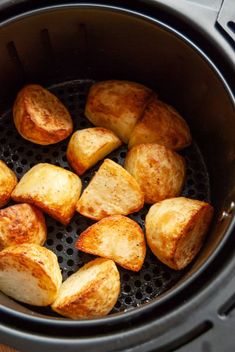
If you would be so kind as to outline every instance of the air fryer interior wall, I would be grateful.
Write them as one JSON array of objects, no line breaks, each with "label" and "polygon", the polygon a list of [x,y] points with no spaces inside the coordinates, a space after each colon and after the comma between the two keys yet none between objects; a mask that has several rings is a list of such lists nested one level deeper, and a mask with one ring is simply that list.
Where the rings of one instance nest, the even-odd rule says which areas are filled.
[{"label": "air fryer interior wall", "polygon": [[[225,211],[235,195],[234,183],[235,169],[235,129],[233,103],[228,88],[211,62],[198,50],[176,33],[163,25],[132,13],[127,14],[114,9],[77,6],[68,9],[62,6],[60,8],[36,12],[5,24],[0,30],[0,91],[2,112],[10,108],[17,92],[24,83],[39,83],[45,86],[74,79],[92,79],[96,80],[123,79],[140,82],[154,89],[162,99],[176,107],[190,125],[192,133],[202,152],[209,172],[211,184],[211,201],[216,210],[213,226],[203,249],[192,267],[176,285],[182,284],[200,268],[216,250],[219,244],[223,240],[229,221],[220,222],[219,217],[224,209]],[[4,298],[4,304],[15,309],[29,311],[7,298]]]}]

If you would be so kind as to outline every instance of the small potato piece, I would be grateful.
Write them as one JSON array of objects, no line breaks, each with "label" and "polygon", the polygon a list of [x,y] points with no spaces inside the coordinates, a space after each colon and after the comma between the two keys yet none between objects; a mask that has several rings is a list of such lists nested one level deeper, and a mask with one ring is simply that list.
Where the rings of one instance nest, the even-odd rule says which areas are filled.
[{"label": "small potato piece", "polygon": [[178,196],[181,192],[184,184],[185,176],[185,163],[183,157],[161,145],[148,143],[150,144],[142,144],[134,146],[128,153],[126,158],[124,168],[136,179],[145,195],[145,202],[151,204],[167,198]]},{"label": "small potato piece", "polygon": [[46,163],[40,163],[31,168],[21,179],[12,194],[12,199],[17,202],[26,202],[35,205],[43,210],[57,220],[64,224],[68,224],[74,214],[76,205],[80,195],[82,186],[80,178],[76,174],[57,166]]},{"label": "small potato piece", "polygon": [[52,304],[56,298],[62,282],[62,278],[56,255],[48,249],[36,244],[20,244],[22,245],[11,246],[6,248],[0,252],[0,290],[7,295],[21,302],[37,306],[46,306]]},{"label": "small potato piece", "polygon": [[202,245],[205,235],[208,230],[213,214],[213,207],[209,204],[202,201],[195,200],[182,197],[167,199],[153,205],[150,209],[146,217],[146,234],[147,242],[152,251],[158,259],[173,269],[180,270],[187,266],[193,259],[199,251]]},{"label": "small potato piece", "polygon": [[77,131],[73,134],[68,145],[67,152],[67,158],[70,164],[78,175],[82,175],[85,171],[93,166],[107,155],[120,146],[122,142],[120,140],[113,132],[107,129],[98,127],[96,128],[90,128]]},{"label": "small potato piece", "polygon": [[2,207],[7,204],[11,196],[11,194],[17,183],[17,178],[13,171],[2,161],[0,159],[0,207]]},{"label": "small potato piece", "polygon": [[110,215],[126,215],[137,211],[143,207],[144,201],[144,196],[137,182],[123,167],[109,159],[106,158],[84,191],[76,206],[76,210],[83,215],[94,220],[99,220]]},{"label": "small potato piece", "polygon": [[76,243],[76,248],[87,253],[110,259],[111,259],[121,266],[129,270],[136,271],[140,270],[144,262],[146,251],[146,246],[143,231],[137,223],[127,217],[120,215],[114,215],[103,219],[91,226],[81,233]]},{"label": "small potato piece", "polygon": [[117,301],[120,290],[120,277],[114,261],[101,258],[98,258],[86,264],[74,274],[64,281],[60,289],[58,297],[52,305],[52,309],[63,316],[75,319],[84,319],[101,317],[107,315],[112,309]]},{"label": "small potato piece", "polygon": [[95,126],[104,127],[113,131],[123,142],[128,143],[130,135],[136,123],[141,116],[152,93],[150,89],[141,84],[127,81],[110,80],[96,83],[91,87],[89,93],[85,109],[85,115]]},{"label": "small potato piece", "polygon": [[43,213],[40,210],[33,206],[25,203],[26,204],[19,204],[11,206],[0,210],[0,250],[6,247],[14,245],[19,245],[25,243],[33,243],[43,245],[46,239],[47,234],[47,230]]},{"label": "small potato piece", "polygon": [[179,114],[175,109],[159,100],[154,96],[148,104],[141,118],[137,123],[134,128],[131,134],[128,147],[131,148],[135,145],[145,143],[157,143],[166,147],[173,150],[179,150],[190,145],[192,140],[189,128],[186,122]]},{"label": "small potato piece", "polygon": [[37,144],[44,145],[54,144],[65,139],[72,133],[73,127],[73,123],[70,114],[66,108],[57,97],[39,85],[33,84],[32,85],[28,85],[21,89],[17,96],[13,109],[13,117],[16,128],[22,137]]}]

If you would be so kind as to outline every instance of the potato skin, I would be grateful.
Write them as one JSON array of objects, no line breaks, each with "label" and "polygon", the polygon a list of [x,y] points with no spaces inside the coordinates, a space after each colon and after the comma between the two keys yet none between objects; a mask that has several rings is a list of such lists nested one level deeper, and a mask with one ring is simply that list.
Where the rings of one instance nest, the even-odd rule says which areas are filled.
[{"label": "potato skin", "polygon": [[179,197],[177,198],[167,199],[153,205],[150,209],[146,217],[146,234],[147,242],[152,251],[157,257],[161,261],[173,269],[180,270],[187,266],[193,259],[199,251],[209,227],[213,214],[213,207],[208,203],[183,197]]},{"label": "potato skin", "polygon": [[87,253],[110,259],[114,261],[121,266],[129,270],[136,271],[136,272],[140,270],[144,261],[146,253],[146,245],[143,231],[137,223],[129,218],[121,215],[113,215],[105,218],[94,224],[81,233],[76,243],[76,248]]},{"label": "potato skin", "polygon": [[108,128],[114,132],[124,143],[128,143],[130,135],[136,123],[141,116],[153,92],[148,88],[138,83],[126,81],[112,80],[99,82],[92,85],[89,92],[85,109],[85,116],[96,126]]},{"label": "potato skin", "polygon": [[130,149],[126,157],[124,165],[125,169],[137,180],[145,196],[145,203],[152,204],[167,198],[178,196],[181,192],[185,181],[185,162],[182,156],[179,155],[173,151],[163,146],[156,144],[147,143],[137,145]]},{"label": "potato skin", "polygon": [[24,203],[10,206],[4,209],[0,209],[0,250],[6,247],[15,245],[19,245],[25,243],[33,243],[43,245],[46,239],[47,234],[47,230],[43,213],[38,209],[31,205]]},{"label": "potato skin", "polygon": [[113,261],[101,258],[98,258],[86,264],[74,274],[64,281],[60,289],[58,297],[52,305],[52,309],[63,316],[75,319],[85,319],[102,317],[108,314],[112,309],[117,301],[120,290],[120,276],[115,264]]},{"label": "potato skin", "polygon": [[7,204],[11,196],[11,194],[17,183],[17,178],[15,174],[4,162],[0,160],[0,207],[2,207]]},{"label": "potato skin", "polygon": [[103,128],[95,127],[97,128],[89,128],[77,131],[73,134],[69,142],[66,155],[69,163],[71,165],[78,175],[81,175],[87,170],[93,166],[107,155],[120,146],[122,142],[120,140],[113,132],[107,129]]},{"label": "potato skin", "polygon": [[60,287],[62,282],[62,278],[56,255],[51,251],[46,248],[36,244],[22,244],[20,245],[10,246],[0,252],[0,290],[9,296],[21,302],[38,306],[46,306],[52,304],[57,296]]},{"label": "potato skin", "polygon": [[63,140],[71,134],[73,129],[73,123],[70,114],[66,108],[57,97],[40,85],[32,84],[22,88],[18,94],[13,107],[13,117],[16,128],[22,137],[36,144],[45,145],[53,144]]},{"label": "potato skin", "polygon": [[12,199],[17,202],[26,202],[35,205],[65,225],[69,223],[75,211],[75,207],[80,195],[82,186],[80,178],[76,174],[57,166],[46,163],[41,163],[36,165],[32,168],[23,176],[12,194]]},{"label": "potato skin", "polygon": [[179,150],[184,148],[190,145],[192,141],[190,130],[186,122],[173,107],[170,106],[161,101],[154,95],[151,100],[146,107],[143,114],[141,119],[137,123],[134,128],[131,134],[128,147],[129,149],[138,144],[149,143],[156,143],[164,146],[170,149],[175,150]]}]

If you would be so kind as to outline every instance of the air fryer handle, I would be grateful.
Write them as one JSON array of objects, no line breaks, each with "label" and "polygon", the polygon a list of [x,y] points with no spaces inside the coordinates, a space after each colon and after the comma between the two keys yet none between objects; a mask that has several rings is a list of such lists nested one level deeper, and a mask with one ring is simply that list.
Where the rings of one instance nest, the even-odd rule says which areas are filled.
[{"label": "air fryer handle", "polygon": [[218,12],[217,22],[230,37],[235,41],[235,1],[233,0],[223,0],[219,13]]}]

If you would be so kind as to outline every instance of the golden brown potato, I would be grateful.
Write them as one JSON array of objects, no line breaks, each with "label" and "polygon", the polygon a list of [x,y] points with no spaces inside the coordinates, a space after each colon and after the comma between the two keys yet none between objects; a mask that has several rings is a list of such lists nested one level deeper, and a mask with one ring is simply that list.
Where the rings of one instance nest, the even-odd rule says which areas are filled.
[{"label": "golden brown potato", "polygon": [[62,278],[56,255],[48,249],[36,244],[22,244],[20,245],[10,246],[0,252],[0,290],[7,295],[19,301],[29,304],[39,306],[46,306],[52,304],[56,298],[62,282]]},{"label": "golden brown potato", "polygon": [[53,310],[62,315],[74,319],[82,319],[102,317],[108,314],[112,309],[117,301],[120,290],[120,277],[114,261],[101,258],[98,258],[86,264],[74,274],[64,281],[60,289],[59,294],[52,306]]},{"label": "golden brown potato", "polygon": [[185,163],[183,157],[182,157],[173,151],[157,144],[141,144],[135,146],[129,151],[125,160],[125,164],[124,166],[129,173],[136,179],[145,195],[145,202],[151,204],[167,198],[171,198],[180,194],[184,185],[185,175]]},{"label": "golden brown potato", "polygon": [[143,207],[144,200],[144,196],[137,182],[123,167],[109,159],[105,159],[101,166],[84,191],[76,206],[76,210],[83,215],[95,220],[99,220],[110,215],[126,215],[137,211]]},{"label": "golden brown potato", "polygon": [[143,264],[146,252],[146,246],[143,231],[137,223],[129,218],[121,215],[114,215],[103,219],[91,226],[81,233],[76,243],[76,248],[87,253],[106,258],[111,259],[124,268],[134,271],[139,271]]},{"label": "golden brown potato", "polygon": [[17,178],[13,171],[2,161],[0,159],[0,207],[2,207],[7,204],[11,196],[11,194],[17,183]]},{"label": "golden brown potato", "polygon": [[95,165],[95,164],[121,145],[121,141],[113,132],[107,129],[98,127],[96,128],[90,128],[77,131],[73,134],[68,145],[67,152],[67,157],[68,161],[78,175],[82,175],[85,171]]},{"label": "golden brown potato", "polygon": [[33,84],[32,85],[28,85],[22,88],[18,94],[13,109],[13,117],[16,128],[22,137],[34,143],[44,145],[53,144],[63,140],[71,134],[73,129],[73,123],[70,115],[65,106],[61,103],[59,99],[47,90],[39,85]]},{"label": "golden brown potato", "polygon": [[185,147],[190,145],[192,140],[189,128],[186,122],[179,114],[175,109],[159,100],[154,96],[151,100],[146,107],[141,119],[137,123],[134,128],[131,134],[128,147],[131,148],[135,145],[145,143],[156,143],[164,146],[170,149],[175,150],[179,150]]},{"label": "golden brown potato", "polygon": [[0,250],[6,247],[14,245],[19,245],[25,243],[33,243],[43,245],[46,239],[47,234],[47,230],[43,213],[40,210],[33,206],[25,203],[26,204],[19,204],[10,206],[4,209],[0,209]]},{"label": "golden brown potato", "polygon": [[75,207],[80,195],[82,186],[80,178],[75,174],[60,167],[45,163],[41,163],[36,165],[32,168],[22,177],[12,194],[12,199],[17,202],[26,202],[35,205],[43,210],[57,220],[66,225],[69,223],[75,211]]},{"label": "golden brown potato", "polygon": [[97,83],[94,84],[90,89],[86,105],[85,112],[86,117],[96,126],[108,128],[114,132],[123,142],[128,143],[130,135],[136,123],[141,116],[150,98],[152,91],[148,88],[140,84],[126,81],[111,80]]},{"label": "golden brown potato", "polygon": [[152,251],[158,259],[170,267],[176,270],[182,269],[190,263],[199,251],[202,245],[205,235],[208,230],[213,214],[213,207],[207,203],[201,201],[189,199],[182,197],[167,199],[153,205],[150,209],[146,217],[146,232],[147,242]]}]

